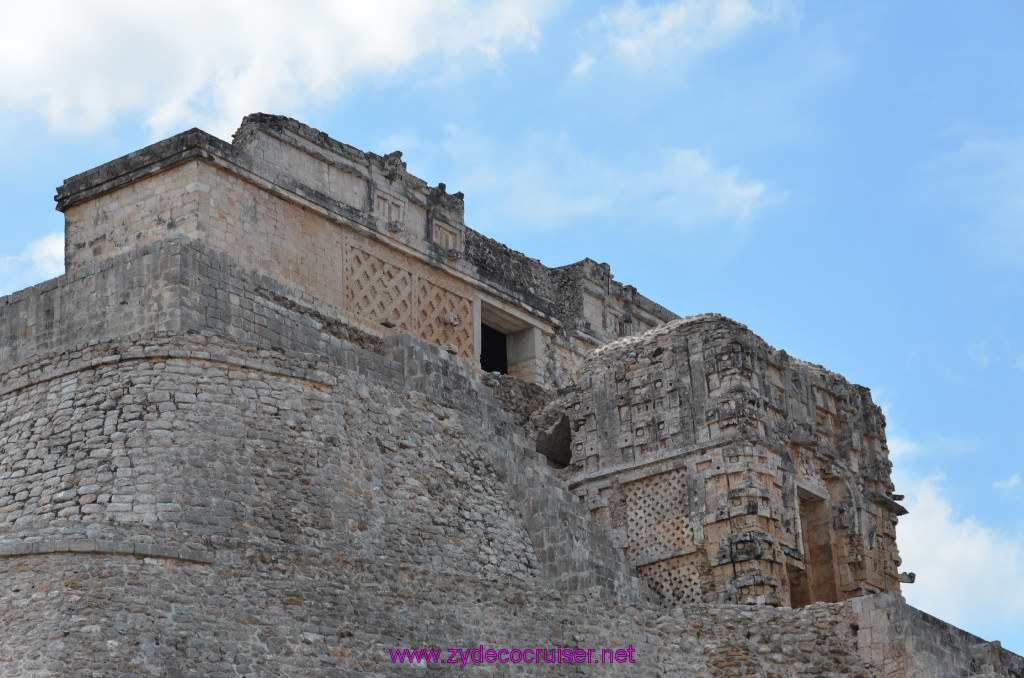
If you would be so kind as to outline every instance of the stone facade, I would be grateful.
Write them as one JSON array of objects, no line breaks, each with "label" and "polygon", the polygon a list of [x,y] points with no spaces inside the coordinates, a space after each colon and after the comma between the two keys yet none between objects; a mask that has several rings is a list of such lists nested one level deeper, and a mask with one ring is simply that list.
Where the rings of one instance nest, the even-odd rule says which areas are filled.
[{"label": "stone facade", "polygon": [[359,151],[291,119],[258,114],[246,117],[230,145],[196,128],[67,180],[57,193],[58,208],[66,214],[66,266],[69,274],[89,263],[178,234],[228,253],[244,269],[257,271],[282,283],[301,302],[378,337],[407,333],[475,362],[488,342],[498,341],[504,371],[529,381],[557,386],[567,384],[586,352],[614,338],[643,331],[677,316],[612,279],[608,266],[588,260],[552,270],[464,226],[462,193],[449,194],[443,184],[433,188],[407,172],[400,151],[384,156]]},{"label": "stone facade", "polygon": [[[422,675],[427,666],[393,663],[390,651],[413,648],[633,648],[633,663],[480,663],[471,669],[489,675],[914,676],[1024,675],[1024,659],[907,606],[900,598],[891,528],[899,512],[889,480],[882,419],[865,389],[775,351],[740,325],[719,317],[676,318],[590,261],[552,270],[477,234],[462,223],[462,198],[408,176],[399,155],[362,154],[290,119],[250,115],[231,145],[194,130],[66,181],[57,198],[67,217],[67,274],[0,300],[0,676],[361,676]],[[481,370],[485,352],[506,360],[504,375]],[[464,674],[457,663],[432,667]]]},{"label": "stone facade", "polygon": [[842,377],[773,349],[742,325],[718,316],[701,316],[671,322],[645,334],[613,342],[590,353],[570,410],[573,443],[571,485],[654,589],[673,602],[736,602],[800,607],[815,602],[835,602],[870,593],[901,595],[894,524],[905,511],[895,500],[884,433],[884,418],[866,388],[850,385]]}]

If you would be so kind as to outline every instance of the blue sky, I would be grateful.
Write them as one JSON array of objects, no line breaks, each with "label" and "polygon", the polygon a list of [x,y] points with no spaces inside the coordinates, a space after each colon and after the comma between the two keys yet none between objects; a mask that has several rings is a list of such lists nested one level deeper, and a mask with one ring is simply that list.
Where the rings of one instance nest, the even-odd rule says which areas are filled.
[{"label": "blue sky", "polygon": [[1014,1],[819,2],[739,0],[631,1],[534,0],[346,3],[311,2],[292,15],[270,1],[165,4],[112,1],[6,7],[0,46],[0,295],[61,273],[61,220],[50,199],[62,179],[194,125],[228,139],[243,115],[257,110],[293,116],[351,145],[380,153],[402,149],[411,173],[465,192],[467,224],[555,267],[586,257],[610,263],[615,277],[682,315],[718,311],[746,324],[770,343],[868,386],[886,411],[896,486],[912,512],[898,526],[904,568],[918,573],[918,583],[904,588],[908,602],[1024,654],[1024,319],[1024,4]]}]

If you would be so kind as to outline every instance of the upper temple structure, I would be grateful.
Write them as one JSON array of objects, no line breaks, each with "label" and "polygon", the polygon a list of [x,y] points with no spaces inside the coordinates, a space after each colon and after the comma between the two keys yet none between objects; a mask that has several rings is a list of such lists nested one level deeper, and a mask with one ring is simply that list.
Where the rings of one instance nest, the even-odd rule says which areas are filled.
[{"label": "upper temple structure", "polygon": [[69,274],[90,263],[178,234],[231,255],[237,265],[269,276],[296,292],[296,301],[311,299],[319,311],[378,337],[407,333],[469,361],[483,360],[483,369],[504,372],[530,382],[561,386],[590,350],[620,336],[639,333],[677,316],[612,279],[608,266],[587,260],[553,270],[465,227],[462,193],[449,194],[444,184],[432,187],[408,173],[400,151],[384,156],[361,152],[291,119],[258,114],[247,117],[229,145],[197,128],[64,182],[57,195],[57,206],[66,216],[66,266]]},{"label": "upper temple structure", "polygon": [[229,144],[196,128],[64,181],[55,198],[66,219],[64,275],[0,300],[0,676],[134,675],[422,675],[424,659],[403,661],[402,650],[428,648],[480,648],[477,669],[506,662],[521,675],[567,675],[539,649],[568,647],[591,675],[796,676],[1024,676],[1024,659],[905,604],[895,527],[904,510],[891,482],[884,418],[867,389],[773,348],[744,326],[715,314],[681,317],[612,278],[608,265],[589,260],[551,269],[466,227],[463,196],[409,175],[401,153],[365,153],[287,117],[248,115]]},{"label": "upper temple structure", "polygon": [[568,414],[573,434],[570,484],[653,589],[670,601],[719,601],[799,607],[816,602],[835,602],[870,593],[900,594],[895,528],[898,516],[906,513],[893,496],[882,414],[864,387],[851,385],[840,376],[772,349],[745,327],[722,317],[702,317],[674,321],[641,335],[615,341],[590,353]]}]

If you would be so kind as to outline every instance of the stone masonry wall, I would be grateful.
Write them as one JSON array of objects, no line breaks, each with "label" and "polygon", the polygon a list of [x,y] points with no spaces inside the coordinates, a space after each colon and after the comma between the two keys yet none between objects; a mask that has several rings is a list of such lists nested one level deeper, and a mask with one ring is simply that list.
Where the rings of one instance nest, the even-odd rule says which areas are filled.
[{"label": "stone masonry wall", "polygon": [[162,242],[140,247],[112,258],[99,260],[30,288],[0,298],[0,366],[4,369],[29,362],[35,357],[65,350],[89,337],[100,338],[145,331],[168,331],[180,327],[180,296],[187,281],[182,278],[178,251],[169,251]]},{"label": "stone masonry wall", "polygon": [[1016,678],[1024,678],[1024,658],[1003,649],[998,641],[988,642],[888,596],[863,596],[848,602],[848,608],[852,611],[858,634],[858,644],[862,663],[880,675],[913,678],[971,676],[1006,676]]},{"label": "stone masonry wall", "polygon": [[[237,421],[252,404],[225,412],[208,404],[220,401],[221,391],[197,395],[204,387],[189,386],[180,397],[168,395],[175,387],[150,381],[170,358],[169,371],[208,385],[217,380],[221,363],[230,372],[258,363],[269,351],[301,351],[297,369],[269,369],[253,385],[282,374],[314,382],[326,378],[319,370],[323,362],[399,390],[409,385],[458,406],[484,421],[498,420],[488,438],[501,440],[513,435],[512,419],[489,396],[469,364],[405,335],[369,351],[337,336],[340,332],[320,315],[307,315],[299,305],[284,306],[274,301],[288,291],[267,278],[246,278],[227,256],[187,239],[161,242],[162,261],[170,265],[152,270],[153,279],[138,287],[153,290],[172,271],[174,280],[189,280],[189,285],[176,285],[170,303],[177,310],[173,332],[155,344],[137,345],[139,333],[116,340],[69,347],[45,359],[39,357],[38,333],[13,343],[3,375],[3,425],[18,428],[3,439],[2,460],[9,468],[0,514],[8,524],[30,527],[29,533],[16,532],[18,541],[56,532],[70,539],[62,521],[85,515],[101,524],[104,519],[164,526],[181,520],[160,512],[183,506],[209,506],[200,493],[159,499],[152,491],[167,476],[167,468],[152,469],[170,427],[187,427],[197,424],[180,413],[185,404],[203,409],[207,428],[223,427],[222,421]],[[618,577],[610,586],[642,596],[640,585],[610,545],[604,551],[581,549],[581,544],[599,545],[604,540],[599,530],[571,501],[568,515],[562,506],[572,498],[545,469],[515,464],[503,473],[518,479],[516,503],[528,502],[561,517],[560,529],[545,536],[545,524],[537,524],[534,540],[551,574],[567,577],[566,586],[583,587]],[[51,334],[63,339],[106,306],[110,295],[96,291],[89,306],[64,308],[51,324]],[[218,359],[188,344],[187,337],[212,332],[250,342],[248,350],[222,351]],[[140,261],[149,261],[155,247],[110,260],[117,270],[134,270]],[[124,544],[123,534],[99,534],[96,525],[73,538]],[[522,433],[505,454],[532,454]],[[19,304],[4,306],[31,328],[39,321],[17,312]],[[126,478],[142,467],[152,471],[138,486]],[[60,293],[81,283],[61,279],[49,292]],[[269,410],[280,408],[281,393],[272,394],[265,406]],[[116,335],[124,328],[118,322],[95,328]],[[259,426],[244,427],[239,437],[252,437]],[[48,319],[47,304],[29,307]],[[578,565],[581,557],[594,567],[566,566],[570,561]],[[180,550],[185,542],[174,537],[171,546]],[[243,395],[252,398],[256,391],[243,387]],[[27,354],[32,360],[18,364],[16,358]],[[125,452],[133,444],[138,460]],[[31,346],[31,351],[18,350],[21,343]]]},{"label": "stone masonry wall", "polygon": [[[855,676],[882,675],[864,656],[886,658],[884,632],[862,634],[851,604],[812,604],[802,609],[683,604],[673,609],[661,606],[600,529],[468,362],[407,335],[375,343],[293,300],[297,296],[272,280],[243,272],[228,256],[193,241],[176,237],[107,260],[0,301],[0,321],[23,328],[6,344],[0,368],[0,649],[0,676],[101,675],[197,676],[202,675],[420,675],[424,668],[393,665],[387,651],[409,647],[634,647],[635,665],[478,665],[478,673],[534,675]],[[97,281],[128,281],[163,301],[119,304],[121,289]],[[46,296],[82,298],[83,304],[52,306]],[[76,326],[95,333],[90,341],[74,343]],[[925,646],[915,661],[935,656]]]},{"label": "stone masonry wall", "polygon": [[738,602],[801,606],[815,601],[833,602],[872,592],[899,593],[894,525],[902,510],[892,494],[882,415],[865,388],[850,385],[839,376],[776,352],[742,325],[717,316],[703,316],[671,322],[647,333],[609,344],[592,352],[569,412],[574,441],[570,483],[649,583],[668,600]]},{"label": "stone masonry wall", "polygon": [[[309,357],[197,334],[131,338],[85,346],[6,374],[0,432],[0,567],[6,586],[0,597],[0,638],[6,639],[0,651],[0,675],[397,675],[386,650],[411,646],[634,646],[640,664],[596,667],[600,675],[679,675],[741,675],[752,667],[767,667],[768,675],[817,675],[838,672],[855,658],[856,642],[840,609],[804,614],[764,613],[782,622],[733,639],[730,627],[757,629],[764,614],[724,610],[663,618],[616,556],[576,502],[528,451],[509,420],[482,392],[473,411],[458,410],[427,394],[409,393]],[[433,352],[417,364],[437,392],[472,372],[430,347],[406,338],[400,352]],[[842,631],[824,645],[798,642],[822,623]],[[527,667],[527,675],[565,675],[564,667]]]},{"label": "stone masonry wall", "polygon": [[276,279],[297,295],[295,299],[380,338],[405,332],[471,360],[477,359],[478,305],[510,305],[543,334],[543,349],[520,366],[520,373],[555,386],[568,382],[583,353],[608,339],[641,331],[676,316],[613,279],[606,265],[587,260],[552,270],[477,234],[463,224],[463,198],[408,174],[398,152],[383,157],[346,146],[296,121],[274,116],[247,116],[231,145],[194,129],[67,180],[58,192],[58,208],[66,213],[66,266],[70,273],[92,262],[179,234],[229,254],[241,268]]},{"label": "stone masonry wall", "polygon": [[[0,638],[19,638],[0,649],[0,675],[410,675],[423,669],[396,669],[387,657],[391,647],[556,647],[636,647],[637,665],[588,666],[587,675],[803,676],[878,675],[858,660],[865,653],[854,607],[818,604],[802,610],[686,605],[670,611],[644,599],[636,578],[593,579],[623,566],[599,564],[600,532],[542,464],[529,455],[513,424],[480,392],[471,411],[454,408],[435,398],[473,374],[454,359],[408,337],[391,351],[418,358],[417,369],[434,395],[409,393],[309,358],[198,334],[94,344],[54,357],[4,382],[3,407],[31,410],[38,418],[0,413],[3,492],[0,564],[6,586],[0,598]],[[526,675],[566,675],[571,666],[517,666]],[[483,665],[495,674],[507,667]]]},{"label": "stone masonry wall", "polygon": [[[340,221],[255,186],[222,168],[191,159],[157,174],[146,176],[102,196],[67,208],[68,268],[72,272],[92,260],[104,258],[181,233],[230,255],[243,269],[257,271],[280,282],[328,315],[347,318],[349,322],[379,336],[391,331],[381,325],[390,318],[395,331],[409,333],[442,347],[450,344],[467,360],[473,352],[472,291],[466,282],[437,267],[430,267],[399,249],[378,243]],[[449,313],[456,319],[446,323]]]},{"label": "stone masonry wall", "polygon": [[202,162],[196,158],[166,168],[155,174],[144,174],[129,183],[120,184],[103,194],[102,198],[79,202],[65,209],[65,268],[70,273],[99,261],[175,235],[198,238],[201,230],[200,217],[204,210],[208,197],[199,181]]}]

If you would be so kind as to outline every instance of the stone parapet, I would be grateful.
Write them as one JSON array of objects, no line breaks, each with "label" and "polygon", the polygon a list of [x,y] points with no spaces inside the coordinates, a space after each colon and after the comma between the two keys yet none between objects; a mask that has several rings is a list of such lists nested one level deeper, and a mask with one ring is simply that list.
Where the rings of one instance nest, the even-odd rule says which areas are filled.
[{"label": "stone parapet", "polygon": [[862,663],[878,675],[914,678],[957,678],[967,676],[1024,676],[1024,658],[1002,648],[999,642],[988,642],[887,595],[874,595],[855,599],[845,603],[852,613],[858,636],[858,649]]}]

